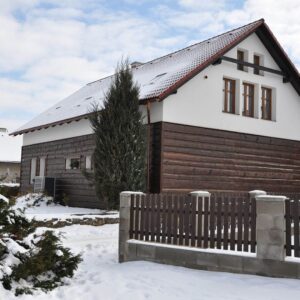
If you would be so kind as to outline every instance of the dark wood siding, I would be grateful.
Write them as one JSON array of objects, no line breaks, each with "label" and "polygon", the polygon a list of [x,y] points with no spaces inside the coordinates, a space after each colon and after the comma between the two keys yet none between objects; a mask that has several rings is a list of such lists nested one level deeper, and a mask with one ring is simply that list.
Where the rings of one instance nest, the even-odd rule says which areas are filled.
[{"label": "dark wood siding", "polygon": [[226,131],[189,126],[167,123],[163,123],[163,132],[162,175],[162,181],[161,192],[177,191],[184,192],[202,189],[212,191],[249,191],[255,189],[277,192],[300,192],[300,142]]},{"label": "dark wood siding", "polygon": [[83,175],[81,170],[65,170],[65,158],[72,156],[80,158],[81,169],[85,167],[85,157],[93,153],[95,145],[93,135],[86,135],[67,139],[31,145],[23,147],[22,152],[21,185],[21,191],[26,192],[32,190],[32,185],[30,185],[30,170],[31,158],[47,157],[46,162],[46,176],[57,178],[57,192],[58,196],[62,196],[63,194],[70,200],[69,205],[74,206],[90,207],[103,208],[104,203],[97,199],[95,193],[94,189],[89,183]]}]

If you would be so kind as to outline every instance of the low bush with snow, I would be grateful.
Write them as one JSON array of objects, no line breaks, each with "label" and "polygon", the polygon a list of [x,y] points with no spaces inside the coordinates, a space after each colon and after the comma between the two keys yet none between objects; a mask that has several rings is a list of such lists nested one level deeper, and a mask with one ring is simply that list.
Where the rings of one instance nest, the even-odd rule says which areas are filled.
[{"label": "low bush with snow", "polygon": [[56,235],[51,231],[40,228],[37,231],[25,217],[20,209],[14,209],[9,207],[6,201],[0,201],[0,281],[5,289],[13,290],[16,295],[27,293],[31,293],[36,289],[41,289],[45,291],[51,290],[56,287],[62,285],[65,277],[72,277],[81,259],[80,255],[73,255],[69,249],[62,246],[60,241],[60,237]]}]

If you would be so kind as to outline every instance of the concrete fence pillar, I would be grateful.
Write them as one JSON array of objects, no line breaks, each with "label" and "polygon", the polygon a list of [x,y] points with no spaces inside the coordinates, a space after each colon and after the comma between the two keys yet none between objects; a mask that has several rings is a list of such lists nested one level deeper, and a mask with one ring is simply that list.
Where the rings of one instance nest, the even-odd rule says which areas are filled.
[{"label": "concrete fence pillar", "polygon": [[[210,200],[211,193],[207,191],[193,191],[189,193],[191,194],[189,195],[196,197],[197,199],[199,198],[203,198],[207,197],[209,198],[209,202]],[[198,200],[196,203],[196,208],[198,211]],[[202,203],[202,210],[204,206],[204,200]]]},{"label": "concrete fence pillar", "polygon": [[210,197],[211,193],[207,191],[193,191],[189,193],[191,194],[189,195],[196,196],[197,198],[200,197]]},{"label": "concrete fence pillar", "polygon": [[266,195],[268,194],[264,191],[260,190],[251,190],[253,191],[249,191],[250,198],[256,198],[254,197],[262,195]]},{"label": "concrete fence pillar", "polygon": [[261,259],[268,259],[275,260],[284,261],[285,257],[285,202],[286,196],[257,195],[256,198],[257,218],[256,225],[257,251],[257,257]]},{"label": "concrete fence pillar", "polygon": [[124,262],[130,260],[127,240],[129,240],[130,218],[130,213],[131,195],[141,195],[145,194],[141,192],[137,192],[125,191],[120,193],[120,200],[119,221],[120,219],[119,226],[119,262]]}]

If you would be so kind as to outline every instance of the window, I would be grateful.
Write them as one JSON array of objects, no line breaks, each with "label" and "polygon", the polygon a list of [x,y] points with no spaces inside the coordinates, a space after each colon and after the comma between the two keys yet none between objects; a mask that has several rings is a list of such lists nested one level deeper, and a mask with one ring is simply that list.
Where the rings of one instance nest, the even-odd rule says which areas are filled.
[{"label": "window", "polygon": [[36,160],[36,158],[32,158],[31,161],[30,177],[30,183],[33,184],[34,180],[34,179],[36,176],[37,158]]},{"label": "window", "polygon": [[[244,51],[240,50],[238,50],[237,53],[237,60],[240,61],[244,61]],[[243,64],[239,64],[238,62],[237,67],[237,69],[243,71],[244,71],[244,67]]]},{"label": "window", "polygon": [[66,159],[66,168],[67,170],[74,169],[80,169],[80,158],[76,157],[71,157]]},{"label": "window", "polygon": [[235,93],[236,87],[235,89],[236,83],[236,81],[231,79],[224,78],[224,104],[223,111],[226,112],[235,114]]},{"label": "window", "polygon": [[92,157],[90,156],[86,156],[85,167],[87,169],[91,170],[92,168]]},{"label": "window", "polygon": [[243,115],[245,116],[254,117],[254,86],[253,84],[243,83],[243,96],[244,100]]},{"label": "window", "polygon": [[272,120],[272,89],[264,87],[262,87],[262,108],[261,106],[262,112],[262,119],[268,120]]},{"label": "window", "polygon": [[[255,54],[253,60],[255,65],[260,66],[260,56],[256,55]],[[259,75],[260,75],[260,70],[258,68],[254,68],[254,74]]]}]

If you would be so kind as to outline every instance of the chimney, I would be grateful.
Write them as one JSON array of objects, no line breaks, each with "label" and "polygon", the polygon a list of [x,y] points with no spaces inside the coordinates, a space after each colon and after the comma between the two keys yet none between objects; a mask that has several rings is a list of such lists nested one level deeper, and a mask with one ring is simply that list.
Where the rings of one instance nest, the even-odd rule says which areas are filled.
[{"label": "chimney", "polygon": [[143,63],[136,61],[135,61],[131,63],[130,66],[133,70],[134,69],[138,67],[143,64]]}]

